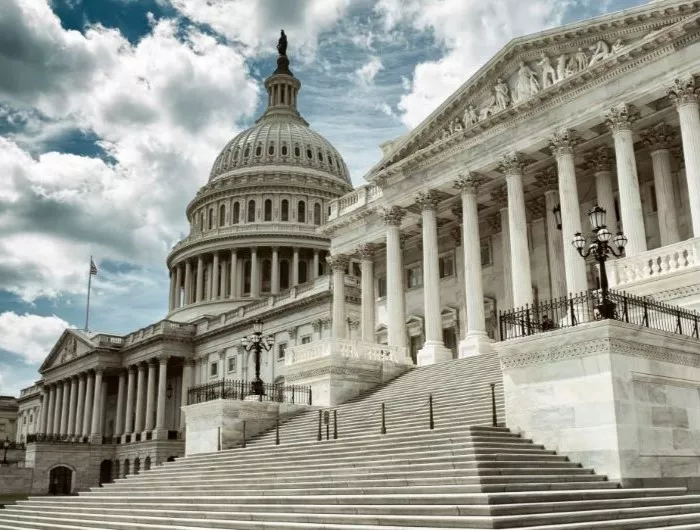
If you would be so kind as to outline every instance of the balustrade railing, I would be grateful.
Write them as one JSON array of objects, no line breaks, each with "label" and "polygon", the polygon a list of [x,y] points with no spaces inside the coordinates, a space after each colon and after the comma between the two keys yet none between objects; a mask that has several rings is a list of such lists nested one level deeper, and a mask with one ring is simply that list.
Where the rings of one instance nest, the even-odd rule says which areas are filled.
[{"label": "balustrade railing", "polygon": [[39,433],[27,435],[27,444],[32,443],[42,443],[65,444],[81,444],[88,443],[88,437],[83,437],[81,436],[77,437],[65,435]]},{"label": "balustrade railing", "polygon": [[223,380],[216,382],[193,386],[188,389],[188,404],[190,405],[219,399],[236,400],[244,400],[251,395],[261,401],[295,404],[312,404],[312,393],[310,387],[295,385],[263,384],[263,395],[257,394],[253,391],[252,381]]},{"label": "balustrade railing", "polygon": [[568,296],[530,306],[512,309],[501,312],[499,318],[501,340],[523,337],[563,328],[573,327],[579,324],[607,319],[612,319],[653,329],[679,334],[698,339],[699,333],[700,313],[657,301],[646,297],[635,296],[619,291],[609,291],[605,297],[601,291],[596,290]]},{"label": "balustrade railing", "polygon": [[379,361],[404,362],[407,356],[407,349],[403,348],[355,340],[343,339],[323,339],[307,344],[292,347],[285,356],[285,364],[290,365],[332,355],[354,358]]}]

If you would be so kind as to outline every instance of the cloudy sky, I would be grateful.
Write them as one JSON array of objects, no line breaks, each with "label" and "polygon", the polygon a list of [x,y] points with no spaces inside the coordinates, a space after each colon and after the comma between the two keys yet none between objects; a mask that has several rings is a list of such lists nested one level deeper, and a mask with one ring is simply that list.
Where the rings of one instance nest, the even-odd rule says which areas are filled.
[{"label": "cloudy sky", "polygon": [[184,208],[205,180],[218,150],[236,133],[249,126],[262,109],[261,82],[274,68],[276,40],[282,27],[287,31],[293,71],[303,83],[300,108],[306,119],[338,148],[350,168],[354,184],[360,184],[365,171],[379,159],[378,145],[413,128],[509,39],[550,27],[643,3],[638,0],[0,0],[0,394],[14,394],[37,378],[36,370],[65,326],[83,327],[89,258],[93,254],[101,272],[93,284],[91,329],[122,334],[163,318],[169,285],[164,263],[167,252],[186,232]]}]

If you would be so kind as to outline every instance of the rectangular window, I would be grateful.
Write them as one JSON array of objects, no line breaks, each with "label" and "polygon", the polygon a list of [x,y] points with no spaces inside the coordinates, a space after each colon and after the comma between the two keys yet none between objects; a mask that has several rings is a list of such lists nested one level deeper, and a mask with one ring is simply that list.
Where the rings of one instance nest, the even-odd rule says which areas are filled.
[{"label": "rectangular window", "polygon": [[287,347],[287,343],[280,343],[278,346],[278,360],[284,360]]},{"label": "rectangular window", "polygon": [[301,338],[301,344],[307,344],[311,342],[311,336],[308,335]]},{"label": "rectangular window", "polygon": [[361,266],[360,264],[356,262],[352,262],[352,274],[357,277],[361,277]]},{"label": "rectangular window", "polygon": [[422,271],[420,266],[413,266],[413,267],[406,269],[406,287],[407,289],[422,287]]},{"label": "rectangular window", "polygon": [[439,270],[440,278],[444,278],[449,277],[454,275],[454,259],[452,255],[448,255],[439,258]]},{"label": "rectangular window", "polygon": [[491,243],[490,239],[482,239],[480,245],[481,263],[482,267],[487,267],[492,265],[492,260]]},{"label": "rectangular window", "polygon": [[234,357],[229,357],[227,361],[227,371],[230,372],[235,372],[237,367],[236,366],[237,359],[234,355]]},{"label": "rectangular window", "polygon": [[651,210],[651,213],[655,213],[658,211],[656,194],[655,187],[653,184],[649,186],[649,194]]},{"label": "rectangular window", "polygon": [[218,362],[215,361],[210,363],[210,376],[212,376],[213,377],[218,375]]},{"label": "rectangular window", "polygon": [[385,276],[382,276],[377,278],[377,296],[381,298],[386,297],[387,293],[387,280]]}]

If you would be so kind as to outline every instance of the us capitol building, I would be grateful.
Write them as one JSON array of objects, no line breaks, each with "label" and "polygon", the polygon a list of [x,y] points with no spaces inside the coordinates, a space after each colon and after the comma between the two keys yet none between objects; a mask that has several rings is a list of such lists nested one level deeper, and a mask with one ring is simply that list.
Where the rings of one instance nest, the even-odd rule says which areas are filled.
[{"label": "us capitol building", "polygon": [[[170,274],[169,311],[163,320],[123,336],[66,329],[40,368],[41,380],[21,394],[16,442],[27,442],[26,465],[33,470],[31,492],[46,493],[57,465],[71,470],[74,490],[146,469],[183,454],[187,435],[181,407],[188,405],[188,389],[223,380],[252,381],[255,359],[241,344],[259,318],[274,341],[261,363],[265,383],[310,385],[323,406],[335,404],[338,385],[367,385],[366,376],[326,366],[304,371],[297,367],[322,357],[342,356],[422,366],[473,355],[500,355],[503,370],[508,427],[538,433],[525,406],[536,401],[511,373],[591,352],[586,339],[571,336],[554,345],[539,343],[548,333],[530,336],[516,316],[526,309],[529,327],[547,312],[557,328],[577,329],[571,324],[584,320],[588,310],[573,307],[573,295],[600,290],[600,266],[592,256],[584,260],[571,242],[576,233],[590,234],[588,215],[596,203],[607,212],[605,224],[611,233],[623,232],[626,243],[623,258],[610,257],[605,265],[611,289],[658,304],[656,316],[673,307],[679,323],[700,305],[700,9],[693,1],[665,0],[512,40],[415,129],[382,145],[383,157],[365,176],[366,184],[354,190],[342,155],[309,125],[296,109],[302,83],[290,71],[285,39],[280,42],[277,69],[266,79],[267,109],[251,128],[234,137],[215,160],[208,181],[186,207],[190,233],[172,249],[166,261]],[[700,363],[683,360],[683,370],[656,375],[656,383],[673,385],[674,376],[697,391],[700,386]],[[697,349],[696,338],[686,327],[673,351]],[[328,369],[343,381],[316,388]],[[572,306],[559,315],[554,302],[562,300]],[[688,428],[700,435],[700,420]],[[566,442],[558,439],[557,447],[566,453]],[[556,394],[555,380],[547,389]]]}]

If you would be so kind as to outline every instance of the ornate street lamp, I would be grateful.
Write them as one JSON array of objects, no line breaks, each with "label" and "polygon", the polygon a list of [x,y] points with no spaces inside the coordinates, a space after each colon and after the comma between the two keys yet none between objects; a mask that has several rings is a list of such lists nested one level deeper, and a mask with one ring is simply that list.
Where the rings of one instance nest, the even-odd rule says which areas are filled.
[{"label": "ornate street lamp", "polygon": [[262,333],[263,324],[262,320],[258,319],[253,323],[253,334],[243,338],[241,341],[242,346],[248,351],[253,351],[255,356],[255,378],[251,384],[251,393],[260,396],[264,395],[264,387],[262,379],[260,378],[261,356],[262,351],[270,351],[274,343],[273,337],[268,335],[264,337]]},{"label": "ornate street lamp", "polygon": [[9,462],[7,462],[6,454],[7,456],[7,451],[10,445],[10,442],[8,438],[6,436],[6,438],[3,445],[4,445],[4,454],[2,463],[5,465]]},{"label": "ornate street lamp", "polygon": [[[607,273],[605,265],[609,254],[621,258],[628,240],[620,231],[615,238],[606,225],[606,210],[602,208],[596,203],[591,209],[588,214],[589,219],[594,236],[594,239],[585,251],[587,239],[579,232],[575,234],[572,244],[583,258],[593,255],[599,265],[602,302],[598,307],[601,318],[608,319],[615,317],[615,304],[607,298],[609,291]],[[616,249],[609,244],[612,239]]]}]

